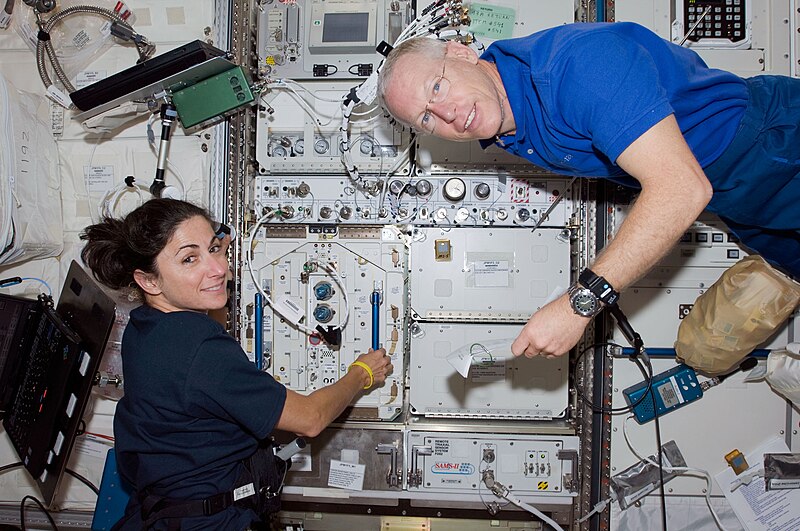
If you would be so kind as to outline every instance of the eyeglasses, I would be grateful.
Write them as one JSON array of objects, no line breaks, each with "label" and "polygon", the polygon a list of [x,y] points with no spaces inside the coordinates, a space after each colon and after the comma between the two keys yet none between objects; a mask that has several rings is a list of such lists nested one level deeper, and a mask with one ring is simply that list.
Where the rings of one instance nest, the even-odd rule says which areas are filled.
[{"label": "eyeglasses", "polygon": [[436,124],[435,116],[429,110],[430,105],[443,102],[447,97],[450,87],[450,82],[445,76],[446,63],[447,55],[445,54],[442,71],[441,75],[437,77],[432,85],[429,96],[428,103],[425,108],[425,112],[420,120],[419,126],[425,132],[429,134],[433,134]]}]

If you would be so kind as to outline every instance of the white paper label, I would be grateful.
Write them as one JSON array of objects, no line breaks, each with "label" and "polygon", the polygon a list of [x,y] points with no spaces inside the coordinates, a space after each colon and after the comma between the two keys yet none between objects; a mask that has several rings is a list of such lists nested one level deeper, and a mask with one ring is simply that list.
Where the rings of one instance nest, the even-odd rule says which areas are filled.
[{"label": "white paper label", "polygon": [[313,471],[310,451],[307,447],[295,454],[290,459],[292,464],[290,469],[294,472],[300,471],[301,472],[309,472]]},{"label": "white paper label", "polygon": [[486,260],[484,261],[476,261],[474,265],[475,277],[475,287],[510,287],[509,270],[509,262],[506,260]]},{"label": "white paper label", "polygon": [[800,488],[800,480],[796,479],[769,479],[769,489],[796,489]]},{"label": "white paper label", "polygon": [[473,382],[488,382],[503,381],[505,378],[505,360],[493,360],[487,357],[476,357],[473,358],[472,366],[469,374],[470,378]]},{"label": "white paper label", "polygon": [[90,193],[103,193],[110,189],[113,183],[114,167],[110,165],[104,166],[84,166],[84,171],[87,190]]},{"label": "white paper label", "polygon": [[49,103],[50,107],[51,131],[54,135],[62,135],[64,128],[64,108],[60,106],[51,100]]},{"label": "white paper label", "polygon": [[360,491],[363,490],[363,482],[365,474],[365,465],[347,463],[336,460],[331,460],[328,482],[328,486],[333,487]]},{"label": "white paper label", "polygon": [[238,488],[233,491],[233,500],[236,501],[240,499],[246,498],[255,494],[255,491],[253,483],[249,483],[249,484],[242,486]]},{"label": "white paper label", "polygon": [[85,87],[106,78],[106,70],[85,70],[87,71],[82,71],[77,74],[76,79],[75,88],[78,89]]}]

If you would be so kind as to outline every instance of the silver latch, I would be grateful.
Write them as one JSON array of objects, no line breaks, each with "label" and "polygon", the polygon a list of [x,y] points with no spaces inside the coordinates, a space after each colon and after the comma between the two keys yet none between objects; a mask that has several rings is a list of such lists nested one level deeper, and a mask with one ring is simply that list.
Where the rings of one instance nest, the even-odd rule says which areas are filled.
[{"label": "silver latch", "polygon": [[411,469],[410,467],[408,478],[408,487],[413,488],[419,487],[422,483],[422,471],[418,464],[418,456],[425,456],[434,454],[431,446],[412,446]]},{"label": "silver latch", "polygon": [[402,474],[401,470],[398,466],[398,449],[395,443],[383,443],[377,445],[376,450],[378,454],[391,454],[391,463],[386,475],[387,484],[392,487],[398,487],[402,478]]}]

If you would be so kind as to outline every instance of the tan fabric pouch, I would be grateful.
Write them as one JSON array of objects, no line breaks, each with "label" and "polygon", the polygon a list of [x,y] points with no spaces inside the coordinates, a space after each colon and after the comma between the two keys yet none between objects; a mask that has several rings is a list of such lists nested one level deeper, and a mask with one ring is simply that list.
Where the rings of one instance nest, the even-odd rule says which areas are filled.
[{"label": "tan fabric pouch", "polygon": [[800,285],[772,267],[759,255],[749,255],[723,273],[719,280],[697,299],[692,309],[680,324],[675,348],[678,359],[702,373],[713,376],[727,373],[739,364],[744,357],[770,337],[790,315],[800,302]]}]

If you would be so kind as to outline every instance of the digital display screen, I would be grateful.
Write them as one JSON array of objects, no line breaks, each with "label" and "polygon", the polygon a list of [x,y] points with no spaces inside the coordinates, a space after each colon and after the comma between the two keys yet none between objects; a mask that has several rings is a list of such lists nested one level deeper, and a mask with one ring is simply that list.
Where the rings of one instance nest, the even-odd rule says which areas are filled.
[{"label": "digital display screen", "polygon": [[666,409],[678,406],[680,404],[680,400],[678,394],[672,381],[667,381],[656,388]]},{"label": "digital display screen", "polygon": [[325,13],[322,36],[322,43],[357,42],[364,42],[368,41],[369,13]]}]

